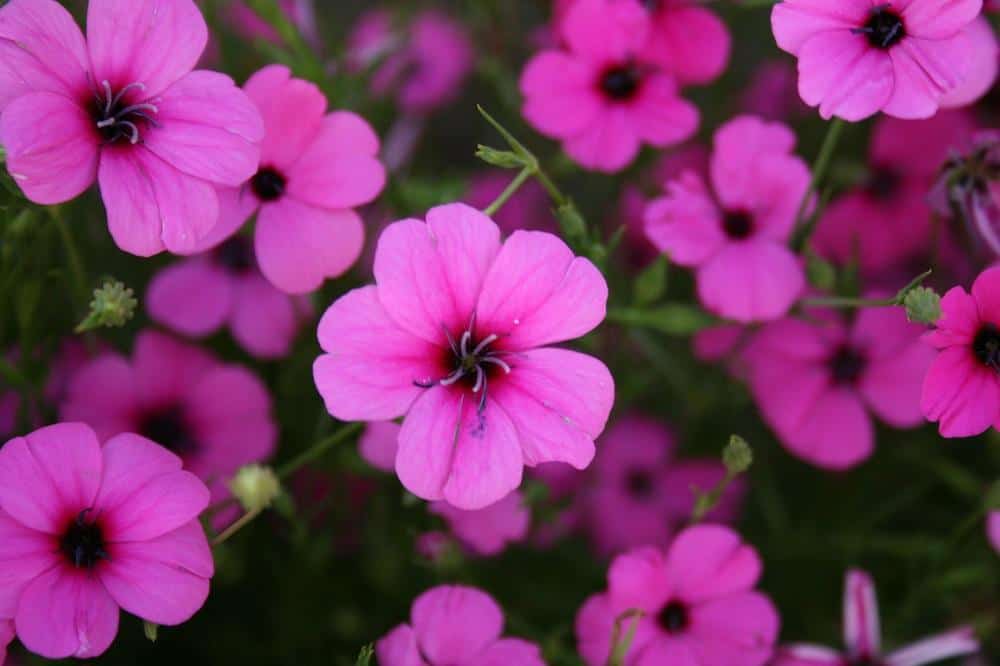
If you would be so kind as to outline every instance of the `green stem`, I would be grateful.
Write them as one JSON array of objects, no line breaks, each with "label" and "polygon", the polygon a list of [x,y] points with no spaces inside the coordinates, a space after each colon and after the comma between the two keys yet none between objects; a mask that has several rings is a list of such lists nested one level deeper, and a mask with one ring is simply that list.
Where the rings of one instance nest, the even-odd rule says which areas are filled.
[{"label": "green stem", "polygon": [[213,548],[221,545],[247,525],[263,512],[263,508],[258,508],[246,513],[214,539],[211,544]]},{"label": "green stem", "polygon": [[277,469],[277,475],[280,479],[284,480],[307,464],[323,456],[328,450],[362,430],[363,423],[353,423],[342,428],[328,437],[316,443],[308,449]]},{"label": "green stem", "polygon": [[517,175],[514,179],[507,187],[483,212],[488,216],[492,217],[502,206],[506,204],[509,200],[520,188],[536,171],[529,166],[525,166]]},{"label": "green stem", "polygon": [[73,288],[76,292],[81,308],[86,309],[89,299],[85,269],[71,232],[68,226],[57,208],[53,207],[47,207],[47,211],[55,223],[66,253],[73,281]]},{"label": "green stem", "polygon": [[[616,619],[613,629],[611,645],[612,649],[607,662],[607,666],[623,666],[635,636],[639,622],[643,615],[642,611],[638,609],[631,609],[626,611]],[[627,621],[631,621],[628,630],[622,635],[623,624]]]},{"label": "green stem", "polygon": [[812,169],[812,178],[808,189],[800,204],[796,218],[796,228],[802,226],[805,222],[805,216],[813,196],[818,190],[825,176],[832,159],[846,123],[841,118],[834,118],[830,124],[818,155]]},{"label": "green stem", "polygon": [[817,298],[805,299],[801,301],[802,305],[810,307],[853,308],[886,307],[898,305],[895,298],[879,299],[867,299],[843,297],[821,297]]}]

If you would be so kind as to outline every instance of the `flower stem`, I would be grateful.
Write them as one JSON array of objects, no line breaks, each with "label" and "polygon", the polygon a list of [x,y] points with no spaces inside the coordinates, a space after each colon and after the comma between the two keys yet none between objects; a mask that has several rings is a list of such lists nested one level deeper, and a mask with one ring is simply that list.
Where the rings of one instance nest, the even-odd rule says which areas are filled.
[{"label": "flower stem", "polygon": [[47,207],[46,209],[55,224],[64,247],[71,273],[73,284],[72,289],[77,292],[77,298],[79,302],[79,307],[86,308],[89,298],[87,287],[87,281],[85,269],[71,232],[57,207]]},{"label": "flower stem", "polygon": [[319,441],[302,453],[277,469],[278,478],[284,480],[307,464],[321,457],[330,449],[360,431],[363,425],[361,422],[347,425],[328,437]]},{"label": "flower stem", "polygon": [[813,307],[852,308],[887,307],[903,305],[907,295],[931,275],[932,271],[928,270],[913,279],[894,296],[880,299],[869,299],[846,297],[824,297],[805,299],[801,301],[802,306]]},{"label": "flower stem", "polygon": [[514,179],[507,187],[484,211],[486,215],[492,217],[520,188],[525,182],[536,173],[529,166],[525,166],[517,175]]},{"label": "flower stem", "polygon": [[224,543],[263,512],[263,508],[257,508],[246,513],[242,516],[219,535],[212,541],[212,547],[216,547]]},{"label": "flower stem", "polygon": [[[806,221],[805,217],[813,197],[825,177],[846,123],[841,118],[834,118],[829,125],[817,158],[812,167],[812,178],[806,193],[801,202],[796,217],[796,228],[802,227]],[[802,238],[801,242],[805,242],[806,238]]]}]

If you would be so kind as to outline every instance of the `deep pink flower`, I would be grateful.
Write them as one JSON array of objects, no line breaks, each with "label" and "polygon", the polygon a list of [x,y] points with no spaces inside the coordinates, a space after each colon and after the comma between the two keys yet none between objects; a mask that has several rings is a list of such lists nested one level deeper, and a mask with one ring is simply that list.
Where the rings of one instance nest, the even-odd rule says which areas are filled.
[{"label": "deep pink flower", "polygon": [[410,623],[399,625],[376,643],[376,656],[381,666],[544,666],[540,649],[536,645],[520,639],[501,637],[504,622],[502,610],[490,596],[475,588],[460,586],[440,586],[426,591],[413,602]]},{"label": "deep pink flower", "polygon": [[715,133],[710,172],[714,198],[700,177],[690,171],[667,185],[667,195],[650,203],[646,213],[646,230],[651,241],[675,263],[696,268],[697,288],[701,302],[713,313],[740,322],[769,320],[783,316],[800,296],[805,286],[804,270],[797,256],[786,246],[795,226],[797,212],[809,185],[810,175],[805,162],[792,153],[796,137],[787,126],[743,115],[728,122]]},{"label": "deep pink flower", "polygon": [[191,71],[205,47],[208,27],[193,0],[90,0],[86,41],[68,11],[53,0],[12,0],[0,10],[0,135],[7,152],[7,168],[27,197],[38,204],[56,204],[75,198],[97,179],[107,212],[109,229],[120,249],[145,257],[168,249],[176,253],[191,250],[219,220],[219,205],[214,186],[236,186],[251,176],[257,165],[263,131],[260,115],[228,76],[208,71]]},{"label": "deep pink flower", "polygon": [[509,544],[524,540],[528,533],[531,521],[531,512],[524,502],[524,498],[519,491],[514,491],[499,501],[485,508],[471,511],[457,508],[443,501],[430,503],[429,511],[445,520],[452,534],[473,554],[484,556],[492,556],[501,553]]},{"label": "deep pink flower", "polygon": [[794,65],[782,59],[763,62],[755,68],[748,83],[741,96],[741,108],[746,113],[757,115],[771,121],[787,121],[794,115],[798,115],[808,109],[796,95],[797,75]]},{"label": "deep pink flower", "polygon": [[850,327],[824,312],[815,313],[819,321],[813,323],[789,318],[767,325],[753,338],[741,357],[747,368],[747,380],[763,416],[789,451],[810,463],[828,469],[847,469],[867,459],[874,450],[874,430],[869,411],[894,428],[911,428],[923,423],[920,411],[920,383],[934,356],[920,338],[925,328],[908,322],[902,307],[861,309]]},{"label": "deep pink flower", "polygon": [[375,468],[383,471],[390,472],[394,470],[401,426],[391,421],[372,422],[367,425],[359,441],[359,452],[362,458]]},{"label": "deep pink flower", "polygon": [[886,2],[867,0],[783,0],[772,9],[772,28],[779,47],[798,57],[799,92],[805,103],[818,108],[823,119],[837,116],[849,121],[862,120],[880,111],[899,118],[929,118],[937,112],[942,97],[960,86],[970,70],[969,63],[983,55],[975,51],[968,29],[982,8],[982,0],[893,0]]},{"label": "deep pink flower", "polygon": [[942,316],[935,329],[925,338],[938,352],[923,382],[921,409],[928,420],[938,422],[941,435],[945,437],[964,437],[978,435],[993,426],[1000,429],[1000,266],[985,270],[975,281],[970,293],[957,286],[946,293],[942,300]]},{"label": "deep pink flower", "polygon": [[633,161],[643,143],[663,147],[683,141],[694,133],[698,124],[698,110],[678,96],[677,85],[671,74],[656,63],[646,59],[643,52],[650,29],[650,17],[638,2],[608,2],[604,0],[578,0],[559,26],[566,46],[564,50],[546,50],[534,56],[521,74],[520,87],[525,99],[522,113],[529,123],[543,134],[562,141],[564,150],[577,162],[588,169],[609,172],[619,171]]},{"label": "deep pink flower", "polygon": [[872,664],[880,666],[918,666],[976,652],[979,647],[971,628],[963,627],[925,639],[894,651],[886,656],[882,654],[879,612],[874,583],[866,571],[852,570],[846,574],[843,601],[843,628],[846,653],[842,654],[829,648],[812,645],[791,645],[780,648],[772,666],[843,666],[851,664]]},{"label": "deep pink flower", "polygon": [[336,301],[323,316],[317,335],[325,354],[314,363],[314,379],[330,413],[339,420],[389,420],[405,415],[395,469],[406,489],[425,500],[444,500],[461,509],[480,509],[499,500],[520,485],[523,467],[559,460],[584,469],[594,457],[594,440],[604,428],[614,397],[614,383],[604,364],[588,355],[546,346],[573,339],[593,330],[605,317],[608,286],[591,261],[576,257],[560,238],[544,232],[517,231],[501,244],[499,227],[483,214],[461,203],[430,209],[426,223],[412,218],[392,224],[380,236],[375,261],[376,285],[355,289]]},{"label": "deep pink flower", "polygon": [[[494,216],[495,221],[506,236],[519,229],[544,231],[556,233],[558,229],[549,198],[543,187],[535,180],[529,180],[514,194]],[[465,199],[469,205],[479,209],[485,209],[505,190],[512,180],[512,176],[502,171],[493,170],[475,175],[472,179]]]},{"label": "deep pink flower", "polygon": [[247,183],[219,192],[222,209],[220,224],[226,229],[235,229],[258,210],[254,248],[261,271],[272,284],[288,293],[305,293],[317,289],[326,278],[340,276],[359,258],[364,242],[363,222],[353,208],[373,201],[385,186],[385,169],[378,159],[379,141],[371,126],[360,116],[343,110],[326,114],[327,99],[314,83],[292,78],[288,67],[273,64],[257,72],[245,83],[244,90],[263,115],[266,130],[259,167]]},{"label": "deep pink flower", "polygon": [[304,297],[291,296],[279,290],[266,280],[258,268],[251,242],[246,236],[237,234],[201,254],[177,262],[160,271],[149,284],[145,302],[151,320],[177,333],[200,339],[228,326],[235,340],[251,354],[260,359],[277,359],[287,355],[301,325],[312,313],[312,307]]},{"label": "deep pink flower", "polygon": [[0,450],[0,608],[0,617],[14,618],[19,640],[31,651],[50,659],[96,657],[108,649],[118,630],[119,607],[152,623],[175,626],[188,620],[205,602],[214,568],[207,540],[197,518],[209,502],[209,491],[199,479],[182,469],[180,459],[151,441],[133,434],[119,434],[101,446],[93,430],[83,424],[61,423],[12,440]]},{"label": "deep pink flower", "polygon": [[213,502],[230,496],[226,483],[241,466],[266,459],[275,449],[277,429],[271,413],[271,399],[264,384],[246,368],[234,365],[224,365],[198,348],[186,345],[154,330],[138,334],[131,360],[115,353],[104,354],[81,368],[72,381],[60,412],[62,419],[83,421],[95,429],[102,440],[124,432],[135,432],[151,439],[180,457],[186,469],[204,480],[211,488]]},{"label": "deep pink flower", "polygon": [[1000,511],[991,511],[987,518],[987,533],[990,543],[997,552],[1000,553]]},{"label": "deep pink flower", "polygon": [[[645,545],[666,546],[679,528],[689,520],[695,501],[692,485],[706,492],[725,477],[725,469],[721,462],[713,460],[673,460],[677,443],[671,432],[658,422],[638,416],[628,416],[614,424],[601,439],[592,469],[593,481],[585,494],[586,520],[589,532],[601,553],[610,554]],[[718,507],[707,516],[713,521],[730,521],[735,519],[745,487],[741,480],[729,486]]]},{"label": "deep pink flower", "polygon": [[[241,0],[232,0],[226,8],[225,16],[236,31],[248,39],[263,39],[276,44],[282,41],[280,36],[274,28],[252,9]],[[277,0],[279,6],[288,18],[302,33],[309,42],[316,44],[319,39],[313,0]]]},{"label": "deep pink flower", "polygon": [[627,610],[637,609],[643,613],[625,662],[626,666],[656,666],[668,664],[697,664],[701,666],[763,666],[771,656],[779,627],[779,617],[771,601],[753,589],[761,575],[762,565],[756,550],[743,542],[737,533],[728,528],[714,525],[700,525],[682,531],[666,551],[651,547],[640,548],[616,557],[608,571],[608,591],[589,598],[577,614],[576,631],[579,652],[588,666],[604,666],[609,656],[612,631],[616,619]]}]

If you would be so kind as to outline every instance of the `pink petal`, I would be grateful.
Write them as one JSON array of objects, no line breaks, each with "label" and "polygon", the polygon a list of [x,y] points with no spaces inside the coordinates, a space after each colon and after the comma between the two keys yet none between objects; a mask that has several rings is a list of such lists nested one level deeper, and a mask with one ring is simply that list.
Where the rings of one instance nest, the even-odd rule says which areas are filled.
[{"label": "pink petal", "polygon": [[425,592],[414,601],[411,614],[412,624],[421,648],[421,652],[435,664],[460,664],[465,663],[499,638],[503,627],[503,615],[501,609],[491,597],[478,589],[461,586],[440,586]]},{"label": "pink petal", "polygon": [[673,666],[702,666],[702,662],[695,656],[693,641],[683,637],[666,636],[660,631],[639,654],[634,662],[635,666],[658,666],[662,664],[669,664]]},{"label": "pink petal", "polygon": [[818,33],[803,44],[799,53],[799,94],[809,106],[819,106],[821,116],[826,119],[836,116],[849,121],[857,121],[869,117],[884,107],[892,95],[894,82],[893,66],[889,53],[870,47],[865,37],[844,30]]},{"label": "pink petal", "polygon": [[375,199],[386,184],[386,170],[378,158],[379,142],[374,130],[363,118],[350,112],[338,111],[326,117],[308,147],[287,170],[288,179],[287,194],[305,203],[322,208],[351,208],[369,203]]},{"label": "pink petal", "polygon": [[956,629],[924,639],[907,647],[899,649],[888,655],[885,659],[887,666],[921,666],[960,656],[973,654],[979,651],[979,644],[971,627],[961,627]]},{"label": "pink petal", "polygon": [[13,641],[16,636],[13,620],[0,620],[0,666],[6,661],[8,645]]},{"label": "pink petal", "polygon": [[939,40],[951,37],[970,24],[980,14],[983,4],[982,0],[956,0],[952,2],[942,3],[932,0],[909,0],[903,3],[902,17],[905,22],[907,35],[928,39]]},{"label": "pink petal", "polygon": [[364,241],[364,228],[360,217],[352,210],[327,210],[308,205],[290,197],[285,197],[281,201],[263,206],[258,216],[255,240],[255,251],[262,273],[270,282],[283,291],[294,294],[307,293],[319,288],[325,279],[339,276],[348,270],[360,255]]},{"label": "pink petal", "polygon": [[653,25],[645,50],[645,56],[671,71],[681,85],[708,83],[722,74],[729,60],[731,41],[727,27],[715,13],[701,7],[675,4],[662,7],[654,14]]},{"label": "pink petal", "polygon": [[178,262],[167,267],[158,273],[148,285],[145,301],[148,313],[152,320],[174,331],[190,337],[203,337],[220,329],[230,315],[234,303],[233,279],[205,256]]},{"label": "pink petal", "polygon": [[15,621],[18,637],[28,650],[49,659],[61,659],[69,657],[88,658],[99,656],[107,650],[117,634],[119,614],[118,607],[97,578],[70,567],[55,567],[29,584],[21,596]]},{"label": "pink petal", "polygon": [[944,94],[957,88],[964,77],[970,55],[971,44],[964,32],[949,39],[933,40],[907,38],[889,52],[894,68],[895,83],[892,95],[883,109],[886,114],[900,118],[929,118],[937,112],[939,101]]},{"label": "pink petal", "polygon": [[926,335],[924,339],[934,347],[940,349],[956,346],[970,346],[979,330],[981,322],[977,301],[960,286],[955,286],[945,293],[941,303],[942,315],[936,324],[937,328]]},{"label": "pink petal", "polygon": [[986,270],[979,275],[972,286],[971,293],[976,302],[980,319],[985,322],[989,322],[1000,327],[1000,267],[994,267]]},{"label": "pink petal", "polygon": [[585,131],[594,121],[602,107],[601,98],[593,89],[598,73],[594,66],[559,51],[544,51],[531,58],[520,77],[520,89],[525,99],[521,115],[540,132],[550,137],[566,139]]},{"label": "pink petal", "polygon": [[398,442],[401,426],[393,422],[373,422],[368,424],[359,441],[359,451],[362,458],[377,469],[388,472],[394,471],[396,454],[398,447]]},{"label": "pink petal", "polygon": [[375,646],[377,662],[385,666],[427,666],[420,653],[416,635],[409,625],[403,624],[398,626],[377,642]]},{"label": "pink petal", "polygon": [[218,199],[212,186],[204,181],[184,174],[141,146],[117,148],[107,147],[102,152],[98,175],[111,233],[119,247],[127,252],[144,257],[151,256],[165,249],[181,254],[193,252],[219,219]]},{"label": "pink petal", "polygon": [[131,367],[126,359],[116,354],[107,353],[82,366],[70,380],[65,398],[60,408],[60,418],[65,421],[83,421],[96,431],[99,440],[105,440],[119,433],[134,430],[137,426],[136,417],[139,407],[136,381]]},{"label": "pink petal", "polygon": [[970,43],[969,52],[977,54],[975,58],[970,58],[967,64],[965,77],[959,85],[938,100],[941,109],[959,108],[973,104],[986,95],[996,82],[1000,63],[1000,45],[990,23],[984,16],[980,16],[965,29]]},{"label": "pink petal", "polygon": [[853,569],[846,574],[843,601],[843,619],[844,641],[851,656],[877,656],[881,654],[881,633],[879,611],[874,582],[866,572]]},{"label": "pink petal", "polygon": [[527,536],[531,520],[531,510],[526,506],[523,494],[514,491],[499,501],[485,508],[475,511],[469,511],[456,508],[445,502],[434,502],[429,507],[429,511],[445,519],[454,535],[475,554],[486,556],[499,554],[509,542],[521,541]]},{"label": "pink petal", "polygon": [[658,611],[668,599],[671,593],[669,575],[663,553],[657,548],[648,546],[637,548],[615,558],[610,565],[608,572],[608,594],[613,618],[630,609],[637,609],[652,613]]},{"label": "pink petal", "polygon": [[721,215],[700,176],[692,172],[684,172],[679,179],[667,184],[667,195],[649,203],[645,212],[645,229],[648,238],[657,248],[669,256],[672,261],[684,266],[698,266],[717,253],[725,241],[721,223]]},{"label": "pink petal", "polygon": [[515,664],[519,666],[546,666],[540,648],[535,644],[519,639],[501,639],[494,643],[476,657],[475,662],[476,666],[510,666]]},{"label": "pink petal", "polygon": [[[637,129],[633,124],[629,108],[619,105],[604,107],[586,130],[566,139],[563,144],[564,151],[576,162],[587,169],[608,173],[618,172],[630,164],[638,154],[641,144]],[[620,3],[624,5],[633,3]]]},{"label": "pink petal", "polygon": [[801,295],[806,285],[804,271],[797,257],[786,246],[764,240],[730,244],[698,270],[697,287],[700,300],[711,311],[725,318],[744,323],[773,320],[784,316]]},{"label": "pink petal", "polygon": [[630,108],[631,123],[637,135],[644,141],[656,147],[662,147],[681,142],[691,137],[697,129],[699,121],[699,113],[697,107],[680,97],[675,83],[669,76],[659,74],[648,76],[641,89],[639,95]]},{"label": "pink petal", "polygon": [[10,440],[0,450],[0,508],[26,527],[51,534],[58,534],[80,511],[93,507],[102,471],[101,449],[94,433],[87,425],[76,423],[61,423],[40,429],[28,435]]},{"label": "pink petal", "polygon": [[883,421],[896,428],[913,428],[923,423],[923,415],[920,408],[922,383],[935,357],[934,351],[926,344],[918,340],[901,347],[895,356],[876,361],[870,361],[862,377],[858,388],[870,408]]},{"label": "pink petal", "polygon": [[745,164],[754,165],[744,172],[755,174],[748,195],[732,207],[747,210],[752,214],[756,238],[770,239],[784,245],[794,232],[799,208],[806,195],[811,179],[810,169],[803,160],[795,156],[767,154]]},{"label": "pink petal", "polygon": [[841,470],[855,466],[870,457],[874,448],[874,431],[871,421],[858,395],[846,389],[834,389],[821,393],[817,400],[803,413],[799,422],[792,425],[788,431],[779,432],[783,443],[795,454],[805,460],[826,469]]},{"label": "pink petal", "polygon": [[650,20],[643,8],[633,3],[607,3],[602,0],[578,0],[560,23],[561,35],[568,47],[575,54],[601,64],[611,61],[622,62],[629,56],[638,52],[646,42],[650,27]]},{"label": "pink petal", "polygon": [[760,578],[762,567],[761,561],[755,549],[743,543],[739,535],[730,528],[718,525],[701,525],[685,529],[673,541],[667,553],[665,569],[673,593],[686,602],[697,603],[722,598],[752,589]]},{"label": "pink petal", "polygon": [[577,648],[586,666],[605,666],[611,649],[611,635],[613,628],[614,616],[606,593],[589,597],[584,603],[577,613],[574,625],[577,642]]},{"label": "pink petal", "polygon": [[261,203],[250,187],[245,186],[238,188],[220,187],[216,189],[219,206],[219,217],[217,223],[199,243],[192,253],[204,253],[217,247],[234,236],[258,209]]},{"label": "pink petal", "polygon": [[111,546],[111,558],[98,569],[98,577],[116,603],[131,614],[160,625],[174,626],[187,621],[203,606],[209,591],[209,580],[214,572],[213,558],[203,529],[199,521],[190,521],[181,527],[154,539],[140,542],[115,544]]},{"label": "pink petal", "polygon": [[243,86],[247,94],[259,110],[267,130],[261,149],[261,163],[283,170],[290,166],[307,148],[319,131],[327,106],[326,98],[314,83],[291,77],[291,71],[283,65],[270,65],[256,72]]},{"label": "pink petal", "polygon": [[826,32],[843,32],[863,24],[871,10],[872,4],[866,0],[848,0],[832,3],[825,0],[786,0],[775,5],[772,10],[771,19],[772,27],[778,46],[789,53],[798,54],[806,42],[813,36]]},{"label": "pink petal", "polygon": [[780,624],[778,613],[773,603],[764,595],[754,592],[747,592],[729,595],[691,608],[690,645],[703,664],[744,664],[748,666],[763,666],[770,663]]},{"label": "pink petal", "polygon": [[0,617],[7,618],[15,616],[19,599],[25,586],[37,577],[60,563],[55,536],[34,530],[25,526],[0,509]]},{"label": "pink petal", "polygon": [[29,199],[36,203],[47,205],[62,203],[78,196],[92,184],[97,176],[98,150],[97,134],[86,111],[70,99],[60,94],[39,91],[19,97],[6,106],[0,119],[0,139],[7,151],[7,168],[14,180]]},{"label": "pink petal", "polygon": [[336,301],[323,316],[318,329],[319,342],[327,354],[319,357],[314,365],[314,380],[329,412],[340,420],[386,420],[401,417],[424,390],[414,383],[438,380],[441,371],[436,362],[444,351],[400,328],[387,314],[379,301],[377,287],[369,286],[349,292]]},{"label": "pink petal", "polygon": [[299,329],[299,321],[292,298],[274,287],[259,274],[254,272],[235,281],[235,290],[230,323],[234,339],[248,352],[259,359],[276,359],[286,357]]},{"label": "pink petal", "polygon": [[143,143],[146,148],[177,169],[191,176],[220,185],[235,187],[241,185],[257,172],[260,161],[259,143],[264,135],[264,127],[258,111],[247,96],[228,76],[211,71],[194,71],[174,83],[154,100],[158,110],[156,117],[159,127],[150,129],[143,134]]},{"label": "pink petal", "polygon": [[794,644],[780,647],[775,655],[772,666],[842,666],[844,662],[841,654],[834,650],[821,646],[801,644]]},{"label": "pink petal", "polygon": [[[758,173],[756,167],[763,155],[787,156],[794,148],[797,139],[790,128],[782,123],[765,121],[759,117],[742,115],[728,121],[714,133],[713,150],[710,167],[712,184],[725,207],[736,209],[743,208],[757,200]],[[779,182],[784,182],[779,173],[773,174]],[[748,165],[755,165],[752,170]]]},{"label": "pink petal", "polygon": [[89,4],[87,20],[88,43],[95,81],[109,80],[114,88],[119,88],[134,82],[144,83],[146,97],[154,96],[192,70],[204,51],[208,38],[207,27],[199,9],[192,0],[149,0],[140,4],[127,0],[92,0]]},{"label": "pink petal", "polygon": [[921,409],[928,420],[939,423],[940,435],[950,438],[974,436],[983,433],[994,424],[1000,411],[1000,385],[995,372],[979,363],[968,347],[952,347],[942,351],[933,362],[924,380],[921,401]]},{"label": "pink petal", "polygon": [[148,329],[137,336],[133,352],[133,364],[140,400],[145,407],[158,407],[174,404],[207,372],[217,365],[217,361],[201,348],[184,343],[168,335]]}]

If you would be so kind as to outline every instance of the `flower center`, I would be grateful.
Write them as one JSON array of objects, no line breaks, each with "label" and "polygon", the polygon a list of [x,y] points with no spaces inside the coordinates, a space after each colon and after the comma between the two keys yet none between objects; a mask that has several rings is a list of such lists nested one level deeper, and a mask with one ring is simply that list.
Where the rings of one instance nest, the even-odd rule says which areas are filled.
[{"label": "flower center", "polygon": [[600,80],[600,88],[606,97],[618,101],[626,101],[635,96],[639,89],[641,78],[639,70],[634,65],[628,64],[609,68],[603,73]]},{"label": "flower center", "polygon": [[867,359],[854,348],[844,345],[837,350],[828,362],[829,368],[835,383],[840,384],[854,384],[860,377],[867,365]]},{"label": "flower center", "polygon": [[654,487],[652,475],[646,469],[636,468],[629,471],[626,476],[626,487],[629,494],[633,497],[640,500],[648,499],[652,494]]},{"label": "flower center", "polygon": [[149,413],[143,420],[139,427],[139,433],[177,455],[182,455],[193,452],[198,446],[191,435],[187,424],[179,407],[171,406],[160,410]]},{"label": "flower center", "polygon": [[731,238],[737,240],[742,240],[747,238],[753,233],[754,227],[752,215],[745,211],[738,210],[736,211],[728,211],[724,214],[723,221],[723,227],[727,235]]},{"label": "flower center", "polygon": [[69,524],[60,541],[60,552],[77,568],[91,569],[101,560],[108,560],[109,556],[105,549],[105,544],[102,528],[95,522],[88,522],[86,518],[91,509],[85,509]]},{"label": "flower center", "polygon": [[872,48],[888,49],[897,43],[905,37],[905,27],[900,16],[890,9],[891,4],[883,4],[873,8],[868,21],[863,27],[851,30],[856,34],[865,34]]},{"label": "flower center", "polygon": [[251,187],[255,194],[263,201],[267,202],[277,200],[284,194],[287,184],[285,177],[272,167],[262,167],[253,177],[250,182]]},{"label": "flower center", "polygon": [[675,634],[679,633],[686,629],[689,622],[688,611],[685,605],[678,601],[672,601],[663,608],[658,617],[658,622],[661,628],[668,633]]},{"label": "flower center", "polygon": [[847,666],[883,666],[883,661],[879,658],[867,655],[862,655],[855,657],[848,660]]},{"label": "flower center", "polygon": [[101,92],[95,92],[94,119],[97,129],[108,144],[117,142],[122,139],[127,139],[133,146],[141,141],[141,130],[159,126],[154,117],[158,112],[158,108],[150,102],[130,103],[125,99],[133,89],[141,92],[145,90],[144,84],[137,82],[131,83],[115,93],[108,80],[101,82]]},{"label": "flower center", "polygon": [[986,366],[1000,372],[1000,328],[988,323],[977,334],[973,342],[973,351],[977,359]]},{"label": "flower center", "polygon": [[866,191],[875,199],[884,201],[892,198],[898,190],[902,179],[899,173],[896,169],[886,166],[877,166],[872,172],[865,186]]},{"label": "flower center", "polygon": [[255,265],[253,252],[248,240],[242,236],[234,236],[216,248],[213,254],[214,261],[230,272],[241,274],[249,272]]},{"label": "flower center", "polygon": [[446,354],[445,365],[451,370],[447,376],[439,380],[428,379],[414,382],[418,386],[428,388],[435,385],[450,386],[462,383],[479,397],[479,412],[485,409],[489,379],[501,370],[505,374],[510,373],[511,367],[502,357],[506,352],[492,349],[492,345],[500,338],[495,334],[489,335],[478,342],[474,341],[470,326],[457,341],[450,333],[446,332],[449,345]]}]

